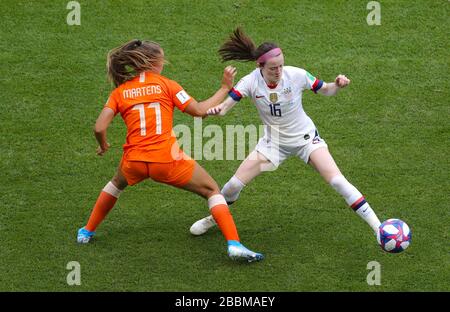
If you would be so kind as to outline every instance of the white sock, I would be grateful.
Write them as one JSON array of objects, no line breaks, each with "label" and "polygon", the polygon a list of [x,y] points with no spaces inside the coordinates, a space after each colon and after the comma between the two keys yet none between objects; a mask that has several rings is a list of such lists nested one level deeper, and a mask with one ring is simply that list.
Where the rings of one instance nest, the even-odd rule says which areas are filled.
[{"label": "white sock", "polygon": [[103,189],[103,191],[117,198],[119,198],[120,194],[121,194],[122,190],[118,189],[111,181],[107,183]]},{"label": "white sock", "polygon": [[223,187],[221,191],[227,202],[233,202],[237,200],[241,191],[246,185],[242,182],[234,175]]},{"label": "white sock", "polygon": [[374,211],[366,201],[364,197],[353,185],[349,183],[345,177],[341,175],[337,175],[331,179],[330,184],[337,192],[343,196],[346,202],[363,220],[367,222],[372,229],[377,233],[380,222]]},{"label": "white sock", "polygon": [[227,205],[225,200],[222,194],[217,194],[215,195],[214,195],[209,198],[208,199],[208,205],[209,209],[211,209],[218,205],[223,205],[223,204]]},{"label": "white sock", "polygon": [[373,210],[368,203],[364,201],[365,203],[359,208],[355,211],[362,219],[366,221],[376,234],[378,231],[378,229],[381,223]]}]

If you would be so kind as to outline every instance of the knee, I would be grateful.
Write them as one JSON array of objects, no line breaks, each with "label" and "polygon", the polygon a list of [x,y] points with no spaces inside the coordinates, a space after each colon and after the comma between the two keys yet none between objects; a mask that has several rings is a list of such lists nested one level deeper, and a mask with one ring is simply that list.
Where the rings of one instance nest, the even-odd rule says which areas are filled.
[{"label": "knee", "polygon": [[362,195],[355,186],[353,186],[343,175],[340,175],[333,177],[330,182],[330,185],[341,195],[345,198],[346,202],[350,205],[354,203],[357,199],[362,197]]},{"label": "knee", "polygon": [[115,175],[112,179],[111,181],[114,185],[116,187],[120,190],[121,190],[125,189],[128,184],[125,178],[121,177],[117,175]]},{"label": "knee", "polygon": [[225,185],[224,188],[224,192],[231,193],[240,192],[245,186],[245,184],[238,178],[234,175]]},{"label": "knee", "polygon": [[214,183],[208,183],[204,185],[203,186],[201,192],[203,197],[208,198],[209,198],[214,195],[219,194],[220,194],[220,190],[217,184],[218,183],[212,182]]},{"label": "knee", "polygon": [[348,183],[347,179],[341,174],[334,174],[336,175],[332,175],[326,179],[329,184],[335,189],[340,187],[341,185],[346,184]]}]

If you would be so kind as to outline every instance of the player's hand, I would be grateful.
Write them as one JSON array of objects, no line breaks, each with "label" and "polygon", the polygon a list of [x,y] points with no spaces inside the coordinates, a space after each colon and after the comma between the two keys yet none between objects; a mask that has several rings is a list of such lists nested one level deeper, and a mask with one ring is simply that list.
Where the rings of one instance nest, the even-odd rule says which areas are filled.
[{"label": "player's hand", "polygon": [[348,79],[345,75],[341,75],[341,74],[337,76],[335,80],[336,85],[340,88],[344,88],[345,87],[350,83],[350,79]]},{"label": "player's hand", "polygon": [[236,68],[230,65],[225,68],[222,80],[222,87],[226,88],[226,89],[230,90],[233,88],[234,84],[234,77],[236,76],[237,70]]},{"label": "player's hand", "polygon": [[108,143],[106,143],[106,146],[98,146],[98,147],[96,152],[98,156],[103,156],[104,153],[106,153],[110,146],[110,144]]},{"label": "player's hand", "polygon": [[217,115],[221,112],[223,107],[221,106],[223,105],[219,105],[214,107],[213,107],[207,110],[207,115]]}]

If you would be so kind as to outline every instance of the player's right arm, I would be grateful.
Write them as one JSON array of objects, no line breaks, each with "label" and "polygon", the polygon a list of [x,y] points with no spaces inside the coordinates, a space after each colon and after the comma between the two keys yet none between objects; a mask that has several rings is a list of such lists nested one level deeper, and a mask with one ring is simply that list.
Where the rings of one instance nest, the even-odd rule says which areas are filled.
[{"label": "player's right arm", "polygon": [[107,141],[106,132],[107,134],[107,129],[112,121],[119,110],[119,101],[116,88],[110,95],[107,102],[98,117],[94,127],[94,134],[99,146],[97,149],[97,155],[101,156],[109,149],[110,145]]},{"label": "player's right arm", "polygon": [[227,99],[220,104],[216,106],[209,109],[208,108],[207,115],[214,115],[223,116],[238,102],[233,99],[234,98],[228,97],[227,98]]},{"label": "player's right arm", "polygon": [[110,145],[107,141],[106,132],[107,134],[107,129],[114,118],[115,114],[113,110],[108,107],[104,107],[97,119],[96,123],[94,127],[94,131],[95,137],[99,145],[97,149],[97,155],[101,156],[109,149]]}]

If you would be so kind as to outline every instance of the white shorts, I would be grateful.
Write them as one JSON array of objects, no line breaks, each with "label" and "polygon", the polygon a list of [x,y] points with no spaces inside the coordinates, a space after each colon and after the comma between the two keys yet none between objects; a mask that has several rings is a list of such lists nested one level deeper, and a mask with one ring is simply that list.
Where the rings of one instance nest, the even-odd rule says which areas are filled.
[{"label": "white shorts", "polygon": [[277,167],[286,159],[290,156],[296,156],[303,160],[307,164],[311,153],[317,149],[323,147],[328,147],[325,141],[321,138],[316,129],[314,138],[304,145],[298,146],[285,146],[276,144],[270,140],[265,137],[261,138],[255,148],[255,150],[262,154],[264,156],[276,167]]}]

